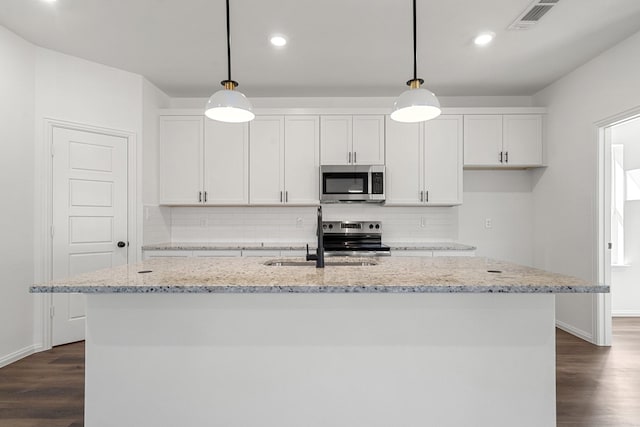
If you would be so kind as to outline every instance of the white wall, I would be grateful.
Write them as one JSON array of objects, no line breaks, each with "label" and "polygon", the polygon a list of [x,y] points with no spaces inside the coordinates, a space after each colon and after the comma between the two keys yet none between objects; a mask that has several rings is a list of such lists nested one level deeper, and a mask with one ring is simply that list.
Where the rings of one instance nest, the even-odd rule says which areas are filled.
[{"label": "white wall", "polygon": [[[548,107],[546,136],[548,168],[537,172],[534,176],[534,262],[536,267],[580,277],[593,282],[597,280],[596,268],[597,264],[596,236],[597,230],[597,138],[595,122],[640,105],[640,33],[637,33],[587,63],[538,93],[534,98],[536,105]],[[557,318],[560,324],[589,340],[594,336],[593,295],[572,294],[557,296]]]},{"label": "white wall", "polygon": [[159,129],[158,118],[158,109],[170,107],[170,98],[163,92],[144,78],[142,84],[142,113],[143,139],[142,148],[143,152],[142,159],[142,182],[143,192],[142,196],[143,208],[143,240],[145,244],[157,243],[170,241],[170,208],[158,206],[158,156],[159,152],[158,143],[158,133]]},{"label": "white wall", "polygon": [[32,351],[33,347],[34,320],[33,315],[34,297],[27,292],[33,281],[33,249],[34,245],[33,216],[34,198],[32,190],[34,183],[34,115],[34,77],[35,47],[1,26],[0,27],[0,111],[0,187],[2,191],[2,208],[0,212],[0,224],[3,240],[0,250],[0,367]]},{"label": "white wall", "polygon": [[[459,225],[458,240],[463,243],[471,244],[477,247],[476,255],[500,259],[530,266],[533,265],[533,214],[532,171],[528,170],[466,170],[464,174],[464,186],[463,205],[459,207]],[[491,229],[484,226],[487,219],[491,221]]]},{"label": "white wall", "polygon": [[[612,267],[611,284],[611,309],[613,315],[627,315],[640,316],[640,200],[627,200],[624,205],[624,235],[625,261],[626,267]],[[612,127],[611,138],[613,144],[622,144],[624,152],[624,167],[625,171],[640,169],[640,118]]]},{"label": "white wall", "polygon": [[[39,282],[48,279],[48,274],[45,262],[45,248],[46,202],[44,185],[50,178],[44,175],[51,158],[47,155],[48,145],[44,131],[44,119],[52,119],[133,133],[138,143],[138,157],[143,153],[141,148],[143,113],[142,109],[143,81],[141,76],[46,49],[37,48],[35,66],[35,130],[36,152],[36,181],[35,192],[37,201],[35,225],[36,243],[35,254],[36,258],[35,281]],[[49,298],[45,295],[38,295],[38,304],[35,310],[37,318],[36,342],[41,341],[45,335],[44,330],[47,326],[46,319],[42,315]],[[138,242],[142,242],[142,219],[140,215],[138,233]],[[139,204],[135,208],[142,212],[142,195],[138,195]],[[137,179],[141,179],[141,172],[139,167]]]}]

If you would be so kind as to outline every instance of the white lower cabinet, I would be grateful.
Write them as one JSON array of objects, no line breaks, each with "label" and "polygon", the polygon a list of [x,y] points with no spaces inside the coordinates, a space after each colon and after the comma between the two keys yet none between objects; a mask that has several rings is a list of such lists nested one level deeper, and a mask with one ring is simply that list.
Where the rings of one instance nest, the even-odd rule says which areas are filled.
[{"label": "white lower cabinet", "polygon": [[462,204],[462,172],[463,164],[462,115],[443,115],[426,123],[410,124],[396,122],[387,117],[386,128],[386,205],[421,205],[450,206]]},{"label": "white lower cabinet", "polygon": [[406,250],[392,250],[391,252],[392,256],[401,257],[471,257],[475,256],[475,250],[440,250],[418,249],[408,249]]},{"label": "white lower cabinet", "polygon": [[306,205],[319,203],[319,116],[258,116],[250,123],[250,176],[249,199],[251,204],[265,205],[284,204],[295,204]]},{"label": "white lower cabinet", "polygon": [[193,256],[192,251],[184,250],[143,250],[142,255],[143,253],[143,260],[158,258],[185,258]]}]

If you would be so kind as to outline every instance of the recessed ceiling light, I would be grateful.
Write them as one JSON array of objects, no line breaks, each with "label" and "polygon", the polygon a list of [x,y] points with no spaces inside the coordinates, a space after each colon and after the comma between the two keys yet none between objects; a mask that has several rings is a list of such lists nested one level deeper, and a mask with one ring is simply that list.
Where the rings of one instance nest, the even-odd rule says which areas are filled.
[{"label": "recessed ceiling light", "polygon": [[490,43],[491,43],[495,36],[495,33],[491,32],[483,32],[476,36],[474,40],[474,43],[479,46],[484,46]]},{"label": "recessed ceiling light", "polygon": [[275,46],[280,47],[284,46],[287,44],[287,40],[285,37],[281,36],[277,35],[279,36],[272,36],[270,39],[271,44]]}]

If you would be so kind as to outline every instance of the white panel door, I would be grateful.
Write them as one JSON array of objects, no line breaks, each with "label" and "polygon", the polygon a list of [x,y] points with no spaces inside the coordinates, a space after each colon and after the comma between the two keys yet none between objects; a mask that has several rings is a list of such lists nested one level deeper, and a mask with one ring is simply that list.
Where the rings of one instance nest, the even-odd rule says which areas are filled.
[{"label": "white panel door", "polygon": [[352,136],[353,138],[352,128],[353,124],[351,115],[329,115],[327,116],[321,116],[320,121],[321,131],[320,129],[321,147],[321,165],[347,165],[352,163]]},{"label": "white panel door", "polygon": [[424,123],[425,136],[424,140],[425,152],[424,185],[425,193],[425,202],[432,204],[444,204],[449,205],[462,203],[463,151],[462,137],[463,127],[463,118],[459,115],[443,115],[435,119]]},{"label": "white panel door", "polygon": [[247,123],[227,123],[206,119],[205,123],[204,144],[204,189],[203,202],[207,204],[248,204],[249,175],[249,129]]},{"label": "white panel door", "polygon": [[475,166],[498,166],[504,164],[500,162],[500,154],[503,150],[502,145],[503,136],[502,115],[464,115],[464,165]]},{"label": "white panel door", "polygon": [[249,195],[251,204],[279,204],[284,202],[284,167],[283,163],[284,153],[284,116],[259,116],[250,122],[250,191]]},{"label": "white panel door", "polygon": [[286,116],[285,121],[285,148],[284,155],[285,203],[294,204],[319,204],[319,116]]},{"label": "white panel door", "polygon": [[385,165],[384,148],[384,140],[385,134],[384,132],[385,120],[383,115],[364,115],[362,116],[353,116],[353,138],[352,149],[353,153],[352,160],[352,164],[371,165]]},{"label": "white panel door", "polygon": [[386,204],[421,204],[421,197],[423,189],[423,183],[422,164],[423,160],[422,125],[417,123],[412,124],[395,122],[387,116],[386,131],[386,188],[385,192]]},{"label": "white panel door", "polygon": [[[67,129],[53,128],[53,184],[53,241],[52,278],[56,280],[99,269],[126,264],[128,252],[127,223],[127,139],[120,137]],[[53,294],[54,311],[52,344],[56,345],[83,340],[85,331],[85,309],[84,296],[80,294]],[[117,242],[123,242],[120,248]]]},{"label": "white panel door", "polygon": [[160,116],[159,167],[159,194],[160,204],[196,204],[202,202],[203,178],[203,116]]},{"label": "white panel door", "polygon": [[505,152],[505,165],[512,166],[542,165],[542,115],[503,115],[503,148]]}]

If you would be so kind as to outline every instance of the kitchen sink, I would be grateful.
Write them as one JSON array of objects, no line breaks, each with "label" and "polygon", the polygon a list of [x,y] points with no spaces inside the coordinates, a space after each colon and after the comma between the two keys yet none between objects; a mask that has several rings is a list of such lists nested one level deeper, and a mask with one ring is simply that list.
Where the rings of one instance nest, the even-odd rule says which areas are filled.
[{"label": "kitchen sink", "polygon": [[[374,266],[378,264],[376,261],[370,260],[344,260],[340,261],[325,261],[325,267],[329,267],[336,266],[340,267],[345,266],[352,266],[356,267],[369,266]],[[315,261],[303,261],[273,260],[269,260],[264,263],[264,265],[269,266],[286,267],[284,266],[296,267],[300,267],[304,266],[315,267]]]}]

